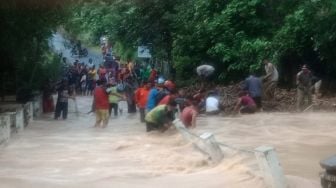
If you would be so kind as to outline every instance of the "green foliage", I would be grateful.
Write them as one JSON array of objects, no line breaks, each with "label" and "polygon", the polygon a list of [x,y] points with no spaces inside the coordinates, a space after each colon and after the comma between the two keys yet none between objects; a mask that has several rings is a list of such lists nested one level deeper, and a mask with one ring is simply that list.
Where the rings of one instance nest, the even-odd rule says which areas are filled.
[{"label": "green foliage", "polygon": [[[0,47],[1,54],[8,54],[4,57],[8,70],[15,61],[18,65],[27,63],[27,68],[34,69],[34,63],[41,64],[37,67],[42,67],[45,60],[44,52],[47,48],[47,39],[55,28],[61,24],[72,34],[93,44],[98,44],[100,36],[105,35],[111,40],[115,50],[124,60],[135,58],[137,45],[149,45],[152,49],[152,53],[155,59],[159,59],[169,62],[173,62],[179,80],[188,80],[193,77],[196,66],[205,63],[211,63],[217,68],[216,75],[218,81],[227,82],[233,80],[240,80],[251,71],[262,73],[261,61],[265,58],[269,58],[282,69],[287,69],[282,66],[290,66],[293,71],[301,64],[307,63],[331,79],[336,72],[336,45],[336,2],[332,0],[283,0],[279,1],[253,0],[185,0],[181,1],[175,0],[92,0],[90,1],[78,1],[68,6],[54,9],[41,8],[41,4],[35,4],[32,8],[21,11],[10,9],[1,12],[1,17],[6,18],[0,24],[2,28],[8,28],[0,31],[1,37],[0,42],[7,45]],[[69,19],[63,19],[64,10],[70,13]],[[10,8],[16,3],[7,3]],[[282,61],[295,62],[290,64]],[[19,43],[21,48],[16,48]]]},{"label": "green foliage", "polygon": [[[38,90],[45,79],[50,78],[52,75],[45,72],[48,68],[55,68],[54,64],[46,63],[51,60],[46,55],[49,51],[48,40],[57,27],[62,23],[64,13],[61,1],[45,3],[35,0],[25,1],[15,0],[9,1],[1,2],[0,11],[1,22],[0,23],[0,41],[2,45],[0,47],[0,52],[2,55],[0,76],[2,77],[2,81],[8,83],[0,90],[15,93],[15,91],[28,89],[31,90]],[[8,77],[5,75],[11,75]]]}]

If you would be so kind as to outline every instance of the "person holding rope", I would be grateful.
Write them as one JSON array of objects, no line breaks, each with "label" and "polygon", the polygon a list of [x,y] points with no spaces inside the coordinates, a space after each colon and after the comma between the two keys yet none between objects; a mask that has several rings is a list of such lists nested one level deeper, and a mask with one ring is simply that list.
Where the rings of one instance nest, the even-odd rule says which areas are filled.
[{"label": "person holding rope", "polygon": [[63,120],[65,120],[67,119],[68,111],[68,98],[72,98],[74,101],[75,99],[74,95],[71,95],[68,85],[68,83],[66,79],[63,79],[60,86],[57,89],[58,95],[55,112],[54,117],[55,120],[58,120],[60,117],[62,112],[62,116]]},{"label": "person holding rope", "polygon": [[174,119],[175,119],[174,114],[177,104],[174,100],[172,100],[166,105],[160,105],[151,110],[145,117],[146,127],[146,131],[149,132],[154,130],[158,130],[162,132],[163,132],[170,128]]},{"label": "person holding rope", "polygon": [[196,120],[198,113],[198,104],[196,100],[192,100],[194,99],[192,97],[188,97],[188,100],[191,101],[191,104],[183,109],[182,114],[181,112],[180,118],[182,122],[185,126],[187,128],[195,128],[196,126]]},{"label": "person holding rope", "polygon": [[234,109],[235,112],[238,112],[242,114],[251,114],[256,112],[257,108],[257,106],[253,99],[250,97],[246,91],[241,91],[243,92],[240,92],[238,96],[239,96],[237,103]]}]

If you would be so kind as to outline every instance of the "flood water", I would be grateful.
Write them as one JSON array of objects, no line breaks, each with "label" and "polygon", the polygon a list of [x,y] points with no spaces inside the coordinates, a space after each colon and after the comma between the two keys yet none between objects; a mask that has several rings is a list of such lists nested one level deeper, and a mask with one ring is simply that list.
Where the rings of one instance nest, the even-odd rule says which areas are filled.
[{"label": "flood water", "polygon": [[[35,121],[21,133],[13,135],[8,145],[0,148],[0,187],[9,188],[16,187],[20,188],[77,187],[135,187],[143,188],[147,187],[202,188],[221,188],[225,187],[234,188],[265,188],[263,180],[254,155],[231,149],[223,148],[225,155],[223,162],[218,165],[213,164],[206,156],[194,148],[192,144],[187,142],[173,129],[163,134],[155,132],[146,133],[144,124],[139,123],[138,114],[128,116],[126,107],[122,107],[124,112],[120,117],[110,119],[109,126],[105,129],[99,129],[93,128],[95,118],[93,114],[86,114],[90,109],[91,97],[79,97],[77,101],[81,112],[77,118],[75,113],[69,114],[69,119],[56,121],[52,119],[52,114],[46,115],[40,119]],[[286,176],[287,181],[291,188],[320,188],[318,174],[322,170],[319,166],[319,161],[333,154],[335,150],[336,134],[335,124],[336,116],[332,113],[289,114],[284,113],[261,114],[231,117],[201,116],[198,120],[198,127],[192,132],[199,134],[206,132],[212,132],[218,141],[240,148],[251,150],[262,145],[275,146]],[[71,100],[69,106],[69,111],[74,112],[74,106]]]}]

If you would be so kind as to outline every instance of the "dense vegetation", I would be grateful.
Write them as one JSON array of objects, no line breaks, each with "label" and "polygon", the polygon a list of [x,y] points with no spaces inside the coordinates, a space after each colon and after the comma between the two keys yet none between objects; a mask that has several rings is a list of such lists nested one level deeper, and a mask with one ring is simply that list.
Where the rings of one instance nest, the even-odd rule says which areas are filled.
[{"label": "dense vegetation", "polygon": [[0,4],[0,16],[1,20],[0,25],[0,48],[1,60],[0,81],[1,85],[0,90],[0,95],[17,93],[19,98],[28,98],[32,91],[40,89],[47,79],[53,79],[57,78],[60,68],[59,59],[53,54],[49,50],[48,40],[57,26],[61,24],[64,16],[64,10],[60,2],[47,2],[28,0],[26,1],[17,0],[3,1]]},{"label": "dense vegetation", "polygon": [[265,58],[271,58],[281,69],[283,83],[289,85],[293,83],[293,78],[300,65],[307,64],[318,74],[327,79],[334,79],[332,75],[336,74],[335,54],[336,25],[334,21],[336,17],[336,2],[332,0],[284,0],[280,1],[252,0],[164,0],[122,0],[106,1],[100,0],[80,3],[73,7],[72,16],[67,28],[71,31],[81,35],[92,42],[97,42],[100,35],[108,35],[117,48],[118,52],[125,57],[131,57],[135,47],[141,44],[151,44],[155,57],[172,63],[177,70],[178,76],[181,80],[189,79],[196,65],[206,62],[214,64],[218,68],[217,80],[222,81],[240,80],[251,70],[262,72],[261,61]]},{"label": "dense vegetation", "polygon": [[190,80],[196,66],[205,62],[213,64],[217,67],[216,81],[225,82],[243,79],[250,70],[262,72],[261,61],[265,58],[270,58],[277,64],[281,72],[282,83],[288,85],[293,84],[293,78],[300,65],[307,64],[318,74],[331,83],[335,83],[336,65],[336,16],[336,0],[283,0],[279,1],[271,0],[178,0],[113,0],[69,1],[63,0],[53,1],[31,0],[14,0],[0,2],[0,37],[1,45],[0,49],[2,65],[0,73],[1,85],[1,93],[40,88],[47,78],[57,77],[60,62],[49,52],[48,39],[58,26],[63,26],[69,32],[88,42],[98,44],[100,36],[107,35],[112,42],[116,51],[125,59],[135,58],[135,53],[137,45],[149,45],[152,49],[154,58],[168,63],[176,69],[178,80]]}]

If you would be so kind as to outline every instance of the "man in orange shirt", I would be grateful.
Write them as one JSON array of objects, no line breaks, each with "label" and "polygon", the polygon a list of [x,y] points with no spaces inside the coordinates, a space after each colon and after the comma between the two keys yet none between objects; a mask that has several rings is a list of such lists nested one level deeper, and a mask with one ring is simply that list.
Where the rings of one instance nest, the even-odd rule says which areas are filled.
[{"label": "man in orange shirt", "polygon": [[140,118],[141,122],[145,122],[145,109],[147,105],[147,101],[148,97],[151,87],[151,83],[144,82],[142,87],[138,88],[135,92],[135,101],[139,109],[140,113]]}]

